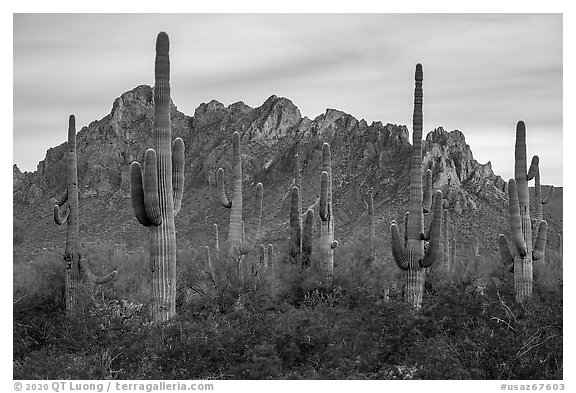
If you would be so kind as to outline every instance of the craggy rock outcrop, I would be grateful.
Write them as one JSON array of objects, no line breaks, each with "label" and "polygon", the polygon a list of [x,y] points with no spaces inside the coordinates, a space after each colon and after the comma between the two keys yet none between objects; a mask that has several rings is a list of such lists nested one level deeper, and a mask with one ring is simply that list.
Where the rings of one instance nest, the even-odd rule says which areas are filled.
[{"label": "craggy rock outcrop", "polygon": [[[282,183],[289,180],[295,151],[300,154],[304,184],[318,184],[316,173],[321,161],[322,143],[329,143],[332,151],[334,191],[335,198],[350,198],[341,208],[347,208],[358,202],[358,195],[373,186],[380,191],[375,200],[385,199],[400,206],[407,197],[408,183],[409,132],[406,126],[376,122],[368,123],[336,109],[329,109],[312,120],[304,116],[290,99],[272,95],[259,107],[253,108],[241,102],[225,105],[215,100],[200,104],[190,118],[171,104],[171,117],[173,136],[183,138],[186,148],[186,188],[214,187],[216,168],[222,167],[229,172],[230,135],[237,130],[245,147],[242,152],[243,180],[249,184],[266,180],[286,188],[282,193],[289,193],[289,186]],[[143,161],[143,152],[152,145],[152,129],[154,101],[153,89],[148,86],[139,86],[115,99],[110,113],[101,120],[93,121],[78,132],[78,174],[80,198],[129,198],[129,165],[134,160]],[[493,173],[489,163],[483,165],[476,163],[461,131],[448,132],[438,128],[428,134],[424,143],[423,169],[432,168],[434,187],[442,189],[446,206],[457,213],[476,208],[478,198],[493,202],[505,198],[503,181]],[[66,173],[65,157],[66,142],[48,150],[34,173],[22,173],[14,167],[14,202],[42,203],[57,195],[65,183]],[[304,188],[302,195],[310,201],[306,208],[313,205],[318,190]],[[264,198],[269,198],[271,188],[267,186]]]},{"label": "craggy rock outcrop", "polygon": [[477,209],[476,198],[482,198],[491,201],[505,200],[505,182],[493,173],[490,162],[483,165],[474,160],[470,146],[466,144],[464,134],[458,130],[447,132],[440,126],[427,135],[424,146],[423,169],[431,169],[433,177],[433,187],[444,191],[445,205],[459,214],[468,209]]}]

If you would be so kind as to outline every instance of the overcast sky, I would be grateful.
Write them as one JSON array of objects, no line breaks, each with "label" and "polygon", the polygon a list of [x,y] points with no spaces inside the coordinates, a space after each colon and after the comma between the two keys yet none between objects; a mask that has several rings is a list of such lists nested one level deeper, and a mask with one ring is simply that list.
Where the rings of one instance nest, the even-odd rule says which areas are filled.
[{"label": "overcast sky", "polygon": [[13,160],[22,170],[33,171],[48,149],[65,141],[68,115],[76,114],[78,129],[108,114],[116,97],[140,84],[153,85],[154,49],[156,34],[164,30],[170,35],[172,98],[180,111],[192,115],[198,104],[215,99],[227,105],[240,101],[257,108],[272,94],[290,98],[304,115],[312,119],[331,108],[342,110],[360,119],[408,125],[411,130],[415,63],[422,62],[424,71],[424,133],[441,126],[448,130],[459,129],[464,133],[476,159],[481,163],[491,161],[494,171],[506,179],[512,177],[515,127],[518,120],[525,120],[527,127],[528,155],[540,155],[542,183],[562,186],[562,91],[563,85],[562,14],[161,14],[15,14],[13,42]]}]

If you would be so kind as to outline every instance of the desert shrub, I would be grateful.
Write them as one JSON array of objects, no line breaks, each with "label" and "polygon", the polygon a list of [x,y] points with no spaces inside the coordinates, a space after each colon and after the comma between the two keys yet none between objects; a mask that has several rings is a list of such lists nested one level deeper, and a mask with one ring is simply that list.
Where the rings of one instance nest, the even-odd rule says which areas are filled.
[{"label": "desert shrub", "polygon": [[[204,254],[191,249],[178,252],[178,315],[166,324],[149,324],[145,308],[148,289],[145,253],[130,253],[120,268],[118,280],[102,294],[81,318],[64,318],[61,289],[63,282],[61,256],[49,253],[25,268],[15,265],[15,293],[31,293],[14,305],[14,377],[21,379],[57,378],[108,379],[370,379],[562,379],[562,309],[561,264],[551,252],[547,260],[550,264],[537,273],[535,268],[534,297],[521,305],[515,303],[512,275],[495,262],[487,282],[479,287],[474,280],[435,280],[426,291],[421,311],[415,312],[402,298],[403,273],[393,265],[386,266],[382,260],[367,268],[356,244],[342,246],[335,264],[334,285],[324,288],[314,257],[309,268],[278,262],[274,274],[258,269],[258,255],[245,255],[240,266],[230,258],[213,259],[213,270],[208,268]],[[109,269],[107,256],[92,258],[95,268]],[[397,288],[385,296],[385,287]]]}]

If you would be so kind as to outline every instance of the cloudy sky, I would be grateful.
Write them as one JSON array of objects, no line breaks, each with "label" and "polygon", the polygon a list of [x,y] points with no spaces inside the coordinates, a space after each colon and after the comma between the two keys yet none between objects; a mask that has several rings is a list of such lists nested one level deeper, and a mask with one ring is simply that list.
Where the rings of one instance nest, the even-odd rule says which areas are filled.
[{"label": "cloudy sky", "polygon": [[306,117],[315,118],[329,108],[340,109],[362,120],[412,125],[414,64],[422,62],[424,70],[424,127],[427,132],[439,126],[463,131],[477,161],[484,163],[491,161],[494,171],[506,179],[512,177],[515,125],[519,119],[527,124],[528,155],[540,155],[542,182],[562,186],[562,112],[563,64],[562,41],[563,19],[561,14],[151,14],[14,14],[13,25],[13,160],[22,170],[33,171],[48,149],[65,141],[68,114],[76,114],[78,129],[108,114],[116,97],[140,84],[153,85],[154,44],[158,31],[166,31],[171,39],[172,97],[179,110],[191,116],[198,104],[215,99],[227,105],[240,100],[256,108],[273,94],[290,98]]}]

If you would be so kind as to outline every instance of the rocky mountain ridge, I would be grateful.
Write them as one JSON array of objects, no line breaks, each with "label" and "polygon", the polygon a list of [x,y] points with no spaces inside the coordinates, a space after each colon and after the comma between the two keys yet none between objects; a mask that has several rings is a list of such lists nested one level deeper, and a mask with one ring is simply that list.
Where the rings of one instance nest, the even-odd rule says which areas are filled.
[{"label": "rocky mountain ridge", "polygon": [[[303,117],[298,108],[289,99],[272,95],[259,107],[253,108],[241,102],[225,105],[215,100],[200,104],[191,116],[181,113],[173,103],[171,113],[173,137],[181,137],[186,144],[185,191],[179,230],[192,245],[214,221],[227,227],[225,215],[215,199],[215,172],[220,166],[230,173],[231,134],[237,130],[241,136],[245,193],[248,207],[252,191],[251,185],[259,181],[264,183],[264,197],[263,238],[281,237],[288,218],[286,199],[292,183],[293,156],[298,151],[302,170],[303,196],[306,207],[314,207],[319,193],[322,143],[330,142],[332,152],[335,211],[339,220],[336,231],[343,238],[357,232],[365,213],[364,197],[369,188],[373,187],[379,225],[386,231],[389,222],[403,214],[408,197],[408,165],[410,145],[407,126],[375,122],[369,124],[339,110],[329,109],[314,119]],[[145,150],[152,146],[153,90],[150,86],[139,86],[115,99],[110,114],[82,128],[77,136],[79,189],[81,201],[89,208],[80,208],[87,216],[85,237],[104,236],[113,239],[138,231],[131,211],[129,189],[129,166],[134,159],[142,162]],[[490,163],[482,165],[475,160],[462,132],[457,130],[448,132],[438,126],[426,136],[423,151],[423,169],[432,168],[434,187],[443,189],[446,207],[458,215],[482,216],[484,208],[505,212],[505,182],[493,173]],[[32,173],[22,173],[14,164],[13,173],[14,218],[25,221],[32,231],[35,224],[26,221],[33,215],[45,229],[37,232],[49,238],[50,224],[51,198],[61,194],[65,187],[65,143],[47,150],[46,156]],[[102,214],[112,215],[118,224],[114,226],[102,224]],[[90,207],[100,206],[100,212],[91,217]]]}]

